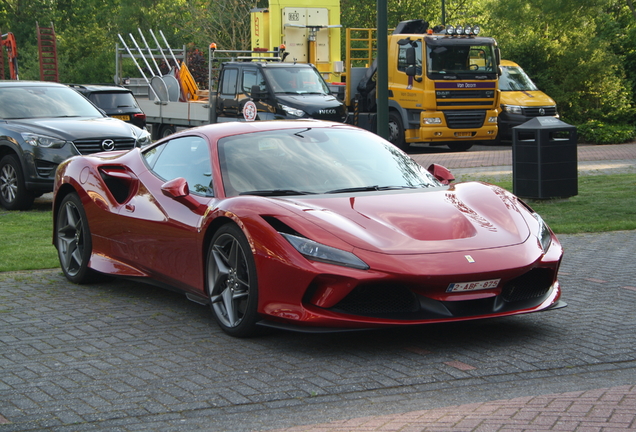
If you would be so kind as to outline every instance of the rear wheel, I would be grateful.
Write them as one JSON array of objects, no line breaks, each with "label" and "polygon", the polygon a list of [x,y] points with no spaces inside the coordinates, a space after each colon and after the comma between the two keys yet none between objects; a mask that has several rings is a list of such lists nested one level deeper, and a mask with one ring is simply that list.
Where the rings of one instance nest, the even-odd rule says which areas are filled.
[{"label": "rear wheel", "polygon": [[392,111],[389,115],[389,141],[405,152],[409,146],[405,141],[405,135],[404,128],[401,117],[396,113]]},{"label": "rear wheel", "polygon": [[35,197],[33,193],[27,190],[20,162],[16,155],[11,154],[3,157],[0,161],[0,204],[8,210],[28,210],[33,204]]},{"label": "rear wheel", "polygon": [[61,202],[56,219],[56,246],[61,267],[65,276],[69,281],[80,284],[92,282],[96,280],[99,274],[88,267],[92,249],[91,236],[86,215],[79,196],[73,193],[66,196]]},{"label": "rear wheel", "polygon": [[212,239],[208,253],[206,271],[207,287],[210,299],[210,305],[215,319],[224,332],[232,336],[239,337],[247,337],[257,333],[256,322],[260,319],[257,313],[258,295],[256,270],[254,259],[248,242],[242,231],[235,224],[226,224],[217,231]]},{"label": "rear wheel", "polygon": [[175,133],[176,132],[176,128],[172,125],[163,125],[160,132],[160,138],[164,138]]}]

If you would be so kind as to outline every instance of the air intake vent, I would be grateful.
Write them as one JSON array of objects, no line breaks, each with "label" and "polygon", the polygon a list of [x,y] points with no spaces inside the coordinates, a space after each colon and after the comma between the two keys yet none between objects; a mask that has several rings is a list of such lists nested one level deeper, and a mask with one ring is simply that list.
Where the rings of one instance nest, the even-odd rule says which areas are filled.
[{"label": "air intake vent", "polygon": [[525,274],[508,282],[504,287],[501,294],[502,298],[507,302],[511,302],[527,300],[540,297],[546,294],[549,290],[553,281],[553,271],[550,269],[533,269]]}]

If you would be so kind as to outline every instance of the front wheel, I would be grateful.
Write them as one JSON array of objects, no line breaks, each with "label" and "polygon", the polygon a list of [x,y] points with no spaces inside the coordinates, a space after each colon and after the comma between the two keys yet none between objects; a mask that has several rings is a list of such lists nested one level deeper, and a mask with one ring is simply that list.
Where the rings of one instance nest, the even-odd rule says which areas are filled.
[{"label": "front wheel", "polygon": [[390,142],[405,152],[408,149],[409,145],[405,140],[405,135],[403,123],[401,117],[396,112],[390,112],[389,115],[389,142]]},{"label": "front wheel", "polygon": [[24,177],[19,159],[16,155],[11,154],[3,157],[0,161],[0,205],[8,210],[27,210],[32,207],[35,197],[33,193],[27,190]]},{"label": "front wheel", "polygon": [[88,267],[89,262],[92,251],[92,241],[87,218],[79,196],[73,193],[66,196],[61,202],[56,219],[56,245],[61,268],[66,278],[73,283],[81,284],[95,281],[98,277],[98,273]]},{"label": "front wheel", "polygon": [[258,296],[257,279],[255,263],[248,241],[242,231],[235,224],[226,224],[219,229],[213,237],[208,252],[206,269],[207,273],[206,281],[210,300],[210,305],[215,319],[223,331],[232,336],[239,337],[248,337],[256,333],[256,322],[260,319],[257,312]]}]

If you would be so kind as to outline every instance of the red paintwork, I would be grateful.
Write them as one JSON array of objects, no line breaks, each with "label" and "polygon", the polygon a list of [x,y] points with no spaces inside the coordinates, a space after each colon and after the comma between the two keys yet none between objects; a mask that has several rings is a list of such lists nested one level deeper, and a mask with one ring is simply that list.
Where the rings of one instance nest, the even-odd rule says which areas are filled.
[{"label": "red paintwork", "polygon": [[[137,149],[124,153],[71,158],[58,168],[55,186],[55,208],[71,188],[79,194],[85,207],[93,242],[92,268],[101,272],[123,276],[148,277],[203,298],[207,297],[205,283],[206,241],[220,222],[235,222],[247,236],[257,265],[259,300],[258,310],[263,318],[293,325],[352,328],[412,324],[518,314],[546,309],[556,304],[561,293],[556,275],[564,251],[554,235],[549,251],[544,255],[534,235],[538,225],[525,206],[509,193],[495,186],[476,182],[461,183],[434,191],[420,190],[378,192],[369,194],[271,198],[252,196],[225,198],[216,146],[218,139],[225,136],[268,129],[298,128],[299,122],[222,123],[180,133],[200,136],[209,141],[213,166],[212,172],[215,198],[208,198],[189,194],[177,179],[166,183],[148,170]],[[501,288],[465,293],[445,293],[448,284],[501,278],[503,283],[535,267],[551,269],[554,275],[552,290],[543,303],[524,309],[464,317],[411,320],[369,318],[333,312],[326,309],[336,304],[361,283],[377,281],[413,286],[415,292],[433,300],[454,301],[493,297],[501,292]],[[313,240],[340,249],[353,252],[371,267],[367,271],[306,260],[260,216],[273,216]],[[123,202],[117,202],[100,176],[100,170],[129,183],[132,194]],[[299,127],[349,127],[319,122]],[[475,262],[469,263],[465,255],[470,255]],[[310,285],[313,291],[306,297]]]}]

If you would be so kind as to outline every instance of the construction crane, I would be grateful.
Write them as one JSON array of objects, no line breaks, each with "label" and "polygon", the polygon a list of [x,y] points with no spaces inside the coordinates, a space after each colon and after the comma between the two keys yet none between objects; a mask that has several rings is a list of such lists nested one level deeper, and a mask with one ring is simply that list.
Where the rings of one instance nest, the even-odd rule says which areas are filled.
[{"label": "construction crane", "polygon": [[19,80],[18,67],[17,56],[18,56],[16,40],[14,34],[9,32],[0,36],[0,58],[1,70],[2,74],[0,78],[4,79],[5,74],[4,63],[4,51],[6,51],[9,64],[10,80]]}]

